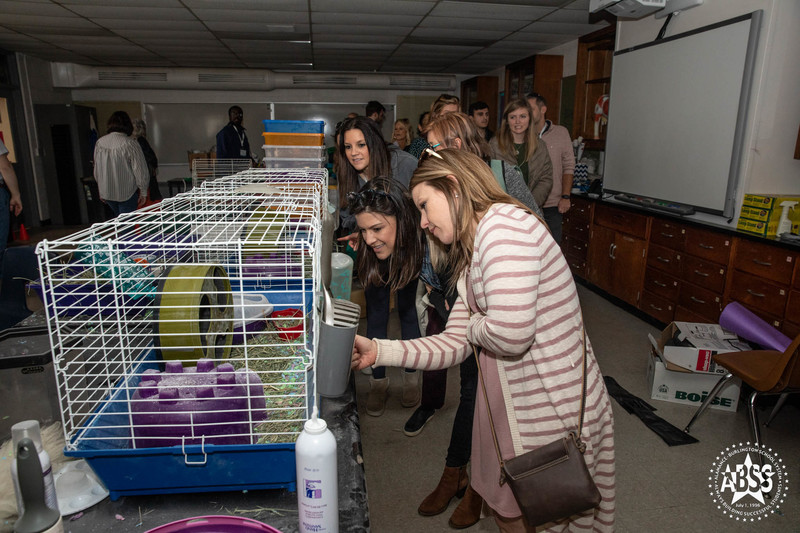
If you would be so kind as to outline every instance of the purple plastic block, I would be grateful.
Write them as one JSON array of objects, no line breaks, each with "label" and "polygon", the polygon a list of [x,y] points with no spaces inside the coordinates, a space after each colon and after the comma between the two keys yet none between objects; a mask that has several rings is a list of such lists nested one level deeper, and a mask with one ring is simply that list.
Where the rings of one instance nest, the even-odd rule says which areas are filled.
[{"label": "purple plastic block", "polygon": [[223,363],[215,368],[213,359],[200,359],[196,367],[184,367],[180,361],[167,361],[163,373],[156,370],[145,371],[132,397],[132,413],[135,447],[140,448],[201,444],[251,444],[251,428],[266,418],[266,402],[261,380],[255,372],[236,371],[230,363]]}]

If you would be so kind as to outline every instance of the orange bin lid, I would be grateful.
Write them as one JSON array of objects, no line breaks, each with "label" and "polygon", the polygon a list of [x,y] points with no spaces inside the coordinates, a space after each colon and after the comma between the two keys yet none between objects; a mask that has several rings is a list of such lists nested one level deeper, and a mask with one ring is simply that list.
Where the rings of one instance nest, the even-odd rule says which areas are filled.
[{"label": "orange bin lid", "polygon": [[295,146],[322,146],[324,143],[324,134],[289,133],[270,132],[266,132],[261,135],[265,138],[265,145]]}]

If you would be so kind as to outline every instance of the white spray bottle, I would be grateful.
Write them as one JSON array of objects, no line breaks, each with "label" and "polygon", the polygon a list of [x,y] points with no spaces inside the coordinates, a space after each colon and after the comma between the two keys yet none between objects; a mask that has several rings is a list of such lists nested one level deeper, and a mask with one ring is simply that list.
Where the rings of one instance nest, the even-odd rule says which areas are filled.
[{"label": "white spray bottle", "polygon": [[339,528],[338,505],[338,482],[336,442],[324,419],[318,418],[318,409],[315,404],[312,411],[312,418],[306,421],[303,430],[297,439],[295,448],[299,527],[301,533],[313,532],[320,533],[338,533]]},{"label": "white spray bottle", "polygon": [[777,235],[780,235],[784,233],[791,233],[792,228],[792,224],[789,218],[789,212],[799,203],[796,201],[788,201],[783,201],[780,205],[782,209],[780,219],[777,230]]}]

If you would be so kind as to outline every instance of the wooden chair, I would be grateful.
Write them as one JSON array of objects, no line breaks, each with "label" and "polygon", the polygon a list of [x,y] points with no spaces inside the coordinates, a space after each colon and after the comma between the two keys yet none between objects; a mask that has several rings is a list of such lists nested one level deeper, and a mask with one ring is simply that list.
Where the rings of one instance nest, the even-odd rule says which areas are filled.
[{"label": "wooden chair", "polygon": [[689,433],[691,426],[716,396],[723,386],[733,378],[737,377],[754,389],[748,401],[749,417],[754,441],[758,446],[762,443],[755,405],[758,397],[768,394],[784,394],[800,392],[800,335],[798,335],[784,352],[769,350],[759,350],[723,353],[714,355],[713,360],[729,372],[719,380],[692,418],[684,431]]}]

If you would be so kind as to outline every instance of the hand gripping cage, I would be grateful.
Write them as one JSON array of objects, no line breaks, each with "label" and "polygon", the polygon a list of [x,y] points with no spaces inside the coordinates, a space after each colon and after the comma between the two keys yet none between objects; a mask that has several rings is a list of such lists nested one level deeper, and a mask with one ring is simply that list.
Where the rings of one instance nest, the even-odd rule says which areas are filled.
[{"label": "hand gripping cage", "polygon": [[204,183],[191,191],[55,241],[42,241],[36,248],[42,276],[40,287],[46,315],[63,418],[67,455],[85,457],[117,499],[120,495],[284,487],[294,491],[294,443],[313,405],[312,364],[318,345],[322,209],[327,209],[327,171],[251,169]]}]

